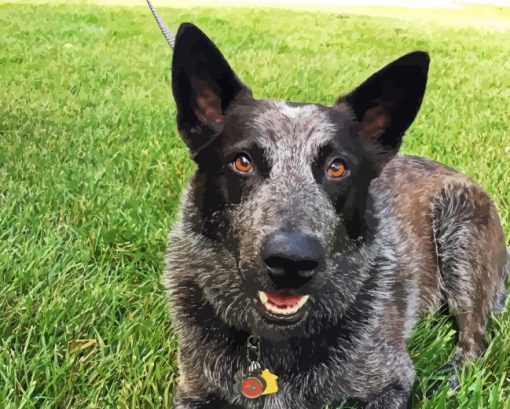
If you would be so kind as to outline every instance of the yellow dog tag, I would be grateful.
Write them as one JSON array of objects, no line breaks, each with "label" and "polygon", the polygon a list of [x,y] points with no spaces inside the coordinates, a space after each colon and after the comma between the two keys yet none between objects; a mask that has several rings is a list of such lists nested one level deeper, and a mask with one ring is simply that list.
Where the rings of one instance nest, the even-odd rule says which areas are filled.
[{"label": "yellow dog tag", "polygon": [[264,369],[260,375],[260,377],[264,380],[266,384],[266,388],[264,390],[261,394],[261,395],[265,395],[272,394],[278,392],[278,388],[277,381],[278,377],[272,373],[267,369]]}]

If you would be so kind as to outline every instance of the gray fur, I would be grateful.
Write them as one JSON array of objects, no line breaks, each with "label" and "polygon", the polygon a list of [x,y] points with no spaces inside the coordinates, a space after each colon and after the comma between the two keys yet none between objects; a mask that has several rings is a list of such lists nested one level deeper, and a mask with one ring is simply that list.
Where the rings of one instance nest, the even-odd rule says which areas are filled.
[{"label": "gray fur", "polygon": [[[293,174],[292,170],[307,160],[307,152],[315,143],[305,138],[312,132],[303,124],[293,123],[296,133],[288,133],[289,122],[279,121],[281,143],[271,145],[271,138],[265,140],[274,161],[280,161],[268,184],[237,208],[229,211],[235,226],[251,233],[247,241],[239,240],[239,265],[228,250],[190,231],[189,218],[198,211],[189,201],[189,190],[183,196],[180,218],[173,228],[165,282],[174,306],[175,326],[180,339],[181,371],[186,377],[179,384],[182,391],[193,391],[199,398],[205,391],[213,392],[227,401],[248,408],[318,408],[327,402],[343,398],[356,398],[371,403],[367,408],[404,408],[414,380],[414,369],[405,349],[404,342],[413,325],[423,312],[437,307],[444,296],[443,291],[447,289],[447,301],[454,310],[473,308],[472,294],[477,289],[470,279],[475,275],[486,277],[485,273],[467,264],[481,225],[461,225],[460,231],[454,228],[455,220],[462,222],[462,213],[468,204],[455,201],[463,191],[454,184],[446,184],[434,203],[445,210],[445,231],[439,238],[444,264],[449,263],[448,276],[437,276],[437,288],[427,288],[434,294],[432,298],[420,290],[416,275],[421,271],[408,265],[420,266],[415,260],[436,257],[432,254],[420,254],[399,231],[406,228],[395,214],[394,200],[398,200],[398,192],[388,185],[384,175],[371,185],[371,195],[378,197],[376,211],[381,224],[372,243],[331,255],[322,299],[313,301],[309,319],[316,323],[333,322],[343,314],[367,281],[372,268],[377,268],[377,277],[370,291],[370,319],[364,327],[355,322],[347,325],[360,328],[350,345],[330,345],[322,362],[304,373],[292,369],[306,352],[295,349],[300,337],[311,337],[321,329],[319,324],[296,330],[271,328],[273,339],[264,339],[262,362],[268,367],[280,367],[286,374],[280,373],[281,392],[250,402],[232,390],[232,379],[236,371],[246,367],[242,345],[234,353],[227,345],[235,340],[229,338],[229,327],[250,333],[264,326],[242,289],[242,274],[248,274],[250,262],[264,237],[279,227],[279,223],[299,223],[293,228],[316,231],[326,246],[334,231],[334,212],[316,187],[312,177],[302,173]],[[209,304],[222,322],[220,340],[208,335],[209,324],[188,321],[199,302]],[[292,205],[281,199],[297,194],[303,195],[301,203],[308,203],[308,208],[297,209],[287,221],[278,217],[278,207]],[[403,158],[395,158],[386,168],[401,166],[412,172],[414,166],[424,163],[441,166],[424,159]],[[398,316],[397,298],[406,303],[405,317]],[[405,293],[397,293],[394,284],[404,279]],[[182,299],[192,282],[200,298],[188,294]],[[384,392],[392,384],[399,384],[398,391]],[[474,358],[478,354],[470,350],[459,352]],[[258,121],[253,126],[262,134],[263,125]],[[484,329],[488,311],[484,311],[481,324]],[[499,283],[488,295],[488,299],[503,284]],[[455,248],[465,237],[466,243],[455,252]],[[177,404],[176,409],[195,407]],[[477,203],[472,201],[469,205],[476,211]],[[324,124],[319,120],[315,125],[324,129]],[[284,116],[284,111],[272,114]],[[452,202],[443,202],[449,196]]]},{"label": "gray fur", "polygon": [[[254,99],[202,33],[188,23],[177,35],[176,51],[178,75],[174,76],[179,130],[197,162],[197,170],[182,195],[178,219],[172,228],[164,283],[171,302],[174,327],[179,339],[179,377],[174,403],[174,408],[319,409],[328,403],[348,398],[366,402],[366,408],[400,409],[406,407],[416,375],[404,343],[421,315],[446,303],[461,332],[452,361],[457,368],[467,359],[475,359],[485,350],[485,327],[490,313],[501,307],[509,263],[498,213],[490,198],[472,180],[432,160],[395,155],[403,133],[418,111],[423,90],[408,91],[409,81],[402,88],[412,96],[411,101],[393,101],[376,109],[367,102],[369,121],[365,117],[356,90],[331,108],[320,105]],[[303,234],[317,238],[324,252],[324,267],[299,291],[310,296],[304,317],[294,324],[280,325],[265,319],[255,308],[256,291],[273,287],[261,256],[261,247],[273,233],[281,231]],[[280,392],[249,401],[234,389],[234,374],[247,371],[245,341],[251,333],[261,338],[261,365],[278,375]],[[421,82],[429,60],[419,53],[400,59],[380,76],[416,76]],[[320,153],[330,145],[336,156],[345,157],[351,172],[342,182],[323,181],[324,161]],[[258,168],[249,176],[235,175],[227,159],[237,152],[253,150],[259,148]],[[225,74],[204,75],[200,58],[188,53],[180,38],[193,39]],[[401,112],[384,110],[399,105]],[[395,125],[390,136],[387,124]],[[228,91],[216,92],[223,85]]]}]

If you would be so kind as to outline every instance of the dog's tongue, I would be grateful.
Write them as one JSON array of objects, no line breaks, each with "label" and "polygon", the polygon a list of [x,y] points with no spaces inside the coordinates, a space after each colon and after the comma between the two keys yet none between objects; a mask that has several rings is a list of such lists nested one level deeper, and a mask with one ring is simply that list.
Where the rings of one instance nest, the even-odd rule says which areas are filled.
[{"label": "dog's tongue", "polygon": [[272,304],[278,307],[286,307],[295,305],[302,297],[301,295],[293,295],[282,293],[284,294],[267,293],[268,301]]}]

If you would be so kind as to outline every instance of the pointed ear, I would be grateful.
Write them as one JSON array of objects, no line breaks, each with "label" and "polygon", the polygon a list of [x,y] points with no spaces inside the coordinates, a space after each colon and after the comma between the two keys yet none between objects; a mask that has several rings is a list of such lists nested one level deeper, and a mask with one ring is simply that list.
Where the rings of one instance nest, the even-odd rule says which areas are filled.
[{"label": "pointed ear", "polygon": [[192,154],[196,155],[201,149],[211,143],[215,136],[222,130],[225,113],[236,97],[243,93],[251,96],[250,90],[241,83],[221,53],[210,39],[199,29],[191,23],[185,23],[180,26],[176,36],[172,67],[172,89],[177,108],[177,122],[179,130],[183,139],[190,149]]},{"label": "pointed ear", "polygon": [[384,163],[396,154],[400,146],[403,135],[415,118],[420,108],[426,85],[429,62],[429,55],[424,52],[418,51],[406,55],[396,60],[377,72],[353,91],[347,95],[338,99],[334,109],[351,111],[361,126],[361,136],[370,144],[374,145]]}]

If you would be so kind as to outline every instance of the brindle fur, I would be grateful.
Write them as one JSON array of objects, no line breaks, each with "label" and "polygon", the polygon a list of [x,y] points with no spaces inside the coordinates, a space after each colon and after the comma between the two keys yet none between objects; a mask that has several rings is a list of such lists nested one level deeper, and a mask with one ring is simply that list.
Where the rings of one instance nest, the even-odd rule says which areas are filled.
[{"label": "brindle fur", "polygon": [[[192,25],[185,24],[177,35],[173,65],[173,89],[177,105],[179,129],[198,167],[182,197],[179,216],[172,230],[164,282],[172,305],[173,320],[179,341],[179,378],[173,407],[177,408],[319,409],[329,402],[350,397],[367,403],[367,408],[405,408],[416,374],[404,344],[417,320],[424,313],[446,303],[460,330],[453,362],[458,368],[465,359],[476,359],[485,349],[484,335],[488,316],[504,306],[507,255],[502,229],[495,206],[489,197],[472,180],[434,161],[417,157],[396,155],[403,134],[418,111],[425,86],[428,58],[424,53],[410,54],[379,73],[330,108],[316,104],[301,104],[254,99],[207,37]],[[296,324],[281,326],[264,321],[252,305],[258,289],[273,288],[260,257],[260,249],[267,235],[283,230],[309,234],[318,238],[326,253],[325,268],[299,291],[311,295],[305,318]],[[249,401],[233,389],[234,373],[247,370],[245,344],[250,333],[261,336],[261,364],[279,376],[280,392]],[[322,162],[330,150],[345,155],[353,172],[341,183],[323,180]],[[231,171],[228,165],[233,153],[249,150],[257,166],[257,174],[244,178]],[[366,100],[375,88],[375,102]]]}]

